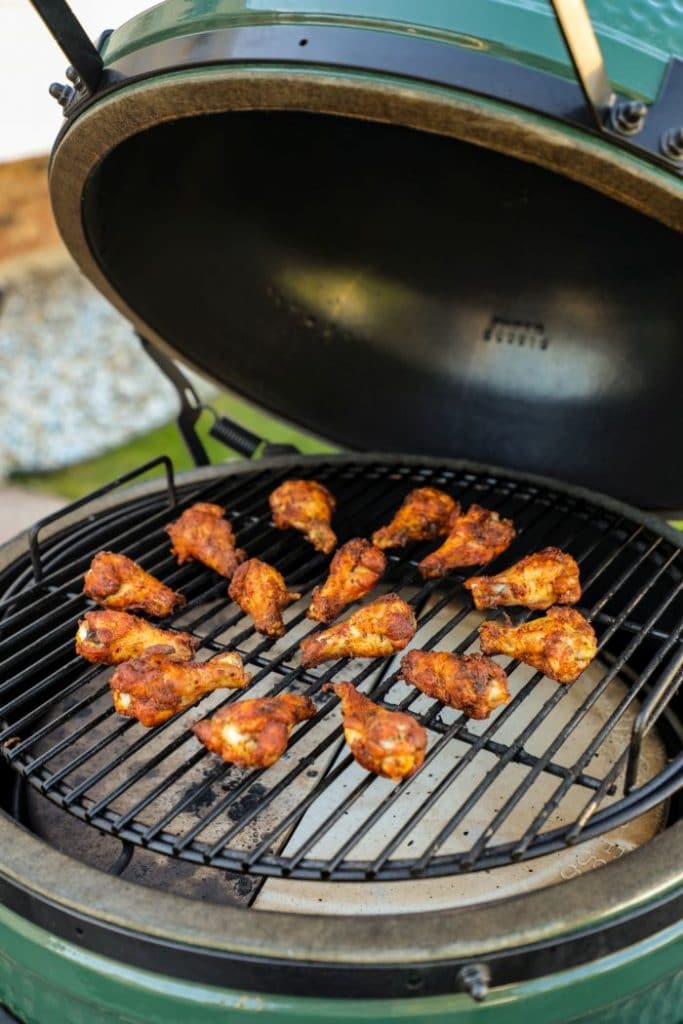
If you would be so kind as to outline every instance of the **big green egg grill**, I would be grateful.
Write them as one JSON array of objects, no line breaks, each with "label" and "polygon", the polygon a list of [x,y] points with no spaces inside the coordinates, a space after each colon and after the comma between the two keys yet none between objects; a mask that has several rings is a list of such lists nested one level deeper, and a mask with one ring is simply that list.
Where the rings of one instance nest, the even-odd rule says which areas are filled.
[{"label": "big green egg grill", "polygon": [[[25,1022],[177,1022],[323,1020],[680,1022],[683,1018],[681,819],[683,631],[681,536],[664,521],[683,506],[683,480],[675,445],[681,430],[680,229],[683,219],[683,67],[678,3],[560,2],[196,2],[167,0],[92,44],[65,3],[35,0],[34,4],[70,60],[66,84],[50,86],[66,115],[50,161],[50,190],[59,228],[79,267],[132,323],[144,347],[179,389],[180,428],[198,467],[178,478],[164,455],[37,524],[2,550],[0,564],[0,1016]],[[476,501],[515,520],[517,539],[490,571],[549,544],[569,550],[582,567],[581,609],[596,629],[600,653],[576,684],[565,688],[510,661],[511,703],[479,723],[423,696],[398,678],[398,661],[344,661],[304,670],[298,656],[311,589],[326,576],[327,560],[298,536],[273,529],[267,495],[287,477],[319,479],[336,495],[339,542],[374,532],[414,486],[438,486],[466,506]],[[237,649],[252,676],[248,695],[296,691],[313,697],[317,714],[295,731],[286,754],[269,769],[246,772],[212,758],[187,727],[236,695],[222,690],[151,731],[112,711],[108,669],[83,663],[72,650],[76,624],[89,605],[80,580],[93,555],[102,548],[123,552],[188,597],[187,605],[166,623],[194,633],[202,656]],[[210,571],[172,559],[164,526],[198,500],[227,507],[241,547],[276,566],[303,597],[286,612],[287,634],[277,642],[259,636]],[[323,684],[348,678],[385,707],[404,709],[425,725],[430,739],[423,768],[398,785],[363,772],[344,746],[337,702]],[[345,449],[340,455],[305,457],[216,417],[212,434],[251,460],[210,466],[195,428],[202,404],[172,358],[178,357],[241,395]],[[481,620],[462,585],[467,573],[424,582],[415,569],[427,546],[392,554],[379,592],[398,591],[416,610],[418,648],[469,651]]]}]

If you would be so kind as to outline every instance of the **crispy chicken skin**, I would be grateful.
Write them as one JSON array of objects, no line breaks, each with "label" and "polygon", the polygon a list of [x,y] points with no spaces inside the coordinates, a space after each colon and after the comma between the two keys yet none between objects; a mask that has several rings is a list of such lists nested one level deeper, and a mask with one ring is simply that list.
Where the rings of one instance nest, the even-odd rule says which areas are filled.
[{"label": "crispy chicken skin", "polygon": [[172,551],[180,565],[188,561],[197,560],[229,580],[238,566],[247,557],[245,551],[237,548],[234,534],[221,506],[209,503],[198,503],[183,512],[180,518],[165,528],[172,541]]},{"label": "crispy chicken skin", "polygon": [[136,616],[123,612],[104,610],[87,612],[79,624],[76,636],[76,652],[93,663],[116,664],[138,657],[150,649],[157,653],[165,654],[178,660],[189,661],[199,641],[186,632],[161,629]]},{"label": "crispy chicken skin", "polygon": [[376,546],[383,549],[402,547],[412,542],[431,540],[449,533],[451,519],[459,514],[460,507],[448,494],[433,487],[423,487],[411,491],[407,496],[389,524],[373,533],[372,541]]},{"label": "crispy chicken skin", "polygon": [[474,576],[464,582],[464,587],[471,591],[476,608],[480,610],[510,605],[518,605],[537,610],[545,610],[555,604],[575,604],[581,597],[578,565],[572,556],[555,547],[547,547],[541,551],[528,555],[507,569],[494,576]]},{"label": "crispy chicken skin", "polygon": [[285,752],[289,736],[295,725],[313,716],[317,711],[310,697],[284,694],[272,697],[245,699],[229,705],[219,710],[211,718],[200,721],[192,727],[192,731],[207,748],[225,761],[247,768],[264,768],[273,764]]},{"label": "crispy chicken skin", "polygon": [[501,553],[509,546],[515,535],[515,531],[512,521],[500,517],[498,513],[473,504],[465,514],[459,515],[452,520],[450,532],[442,545],[419,562],[418,569],[424,578],[442,577],[451,569],[486,563]]},{"label": "crispy chicken skin", "polygon": [[144,727],[155,727],[191,705],[203,695],[219,688],[244,688],[251,678],[244,670],[241,657],[235,652],[228,652],[202,663],[182,663],[159,653],[149,653],[119,665],[110,681],[114,706],[119,714],[136,718]]},{"label": "crispy chicken skin", "polygon": [[332,560],[327,580],[313,591],[312,601],[307,613],[307,617],[329,624],[336,618],[345,606],[365,596],[375,585],[384,573],[386,568],[386,558],[382,551],[365,539],[356,538],[349,541],[338,550]]},{"label": "crispy chicken skin", "polygon": [[303,667],[313,667],[325,661],[345,657],[384,657],[403,649],[414,636],[417,626],[413,608],[396,594],[389,594],[360,609],[343,622],[307,637],[300,643]]},{"label": "crispy chicken skin", "polygon": [[300,598],[301,594],[288,591],[283,576],[272,566],[253,557],[238,567],[228,589],[229,596],[241,607],[244,612],[252,616],[257,631],[272,638],[280,637],[285,634],[285,626],[282,616],[282,610]]},{"label": "crispy chicken skin", "polygon": [[125,611],[130,609],[141,610],[152,616],[163,618],[185,605],[187,599],[181,594],[173,591],[143,569],[135,562],[126,556],[107,551],[101,551],[95,555],[84,577],[84,592],[101,606],[115,610]]},{"label": "crispy chicken skin", "polygon": [[325,486],[313,480],[287,480],[271,493],[269,499],[274,525],[279,529],[293,528],[303,533],[316,550],[329,554],[337,545],[337,538],[330,526],[332,514],[336,504],[335,498]]},{"label": "crispy chicken skin", "polygon": [[564,684],[573,683],[597,654],[597,642],[593,628],[581,614],[574,609],[554,607],[549,609],[546,616],[514,626],[506,615],[504,624],[491,621],[484,622],[479,628],[481,649],[487,654],[505,654],[532,666],[554,680]]},{"label": "crispy chicken skin", "polygon": [[403,657],[399,675],[426,695],[463,712],[473,719],[484,719],[498,706],[510,700],[506,672],[495,662],[482,654],[462,655],[446,652],[427,652],[412,650]]},{"label": "crispy chicken skin", "polygon": [[379,706],[362,694],[349,681],[324,685],[323,690],[331,690],[341,699],[345,739],[356,761],[370,772],[397,781],[413,774],[423,762],[427,745],[427,734],[423,726],[407,713],[387,710]]}]

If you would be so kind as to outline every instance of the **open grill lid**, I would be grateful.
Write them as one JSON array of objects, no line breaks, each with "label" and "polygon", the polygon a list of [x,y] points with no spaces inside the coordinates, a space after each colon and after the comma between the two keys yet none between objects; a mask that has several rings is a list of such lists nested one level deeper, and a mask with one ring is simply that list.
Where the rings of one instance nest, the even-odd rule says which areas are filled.
[{"label": "open grill lid", "polygon": [[[102,46],[104,70],[94,49],[68,49],[84,80],[63,94],[68,119],[52,155],[51,188],[56,218],[67,244],[83,270],[146,337],[269,410],[347,446],[468,457],[563,477],[647,506],[683,506],[683,481],[672,467],[672,450],[682,423],[680,240],[683,204],[676,118],[683,93],[683,63],[668,56],[683,48],[673,2],[650,12],[646,31],[630,6],[629,23],[610,26],[610,4],[600,5],[602,33],[616,94],[601,71],[596,43],[580,37],[561,0],[554,2],[580,80],[575,79],[559,29],[546,14],[521,10],[506,29],[500,2],[483,3],[474,25],[464,9],[405,2],[373,6],[371,19],[353,4],[316,4],[316,13],[291,1],[255,15],[247,3],[160,4],[111,35]],[[509,55],[522,18],[528,31],[526,50]],[[49,12],[54,0],[34,1]]]}]

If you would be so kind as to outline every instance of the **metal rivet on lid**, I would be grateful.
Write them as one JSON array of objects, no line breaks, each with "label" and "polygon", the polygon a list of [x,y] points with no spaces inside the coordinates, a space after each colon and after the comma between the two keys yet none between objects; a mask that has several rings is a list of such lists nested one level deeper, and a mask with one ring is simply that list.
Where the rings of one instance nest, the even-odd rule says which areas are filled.
[{"label": "metal rivet on lid", "polygon": [[60,83],[54,82],[49,87],[49,93],[63,108],[67,105],[73,95],[74,91],[71,87]]},{"label": "metal rivet on lid", "polygon": [[611,122],[614,129],[624,134],[634,134],[640,131],[644,125],[648,110],[647,105],[640,101],[621,101],[615,105],[611,112]]},{"label": "metal rivet on lid", "polygon": [[678,161],[683,160],[683,126],[664,133],[661,140],[660,146],[663,153],[670,158]]}]

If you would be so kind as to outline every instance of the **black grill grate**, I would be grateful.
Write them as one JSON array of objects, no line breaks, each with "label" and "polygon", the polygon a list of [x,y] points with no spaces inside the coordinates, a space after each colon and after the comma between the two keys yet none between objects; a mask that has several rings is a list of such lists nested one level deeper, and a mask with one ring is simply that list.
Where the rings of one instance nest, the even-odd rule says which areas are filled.
[{"label": "black grill grate", "polygon": [[[300,461],[242,472],[224,468],[176,488],[150,492],[83,518],[37,545],[0,575],[0,745],[11,766],[47,797],[97,828],[171,856],[253,874],[350,880],[420,877],[484,869],[543,854],[614,828],[665,800],[683,781],[683,753],[671,702],[683,673],[683,614],[680,545],[652,523],[574,493],[527,480],[445,465],[367,461]],[[562,687],[513,662],[507,664],[513,700],[484,722],[473,722],[395,680],[396,661],[338,662],[305,672],[299,667],[298,641],[315,626],[304,617],[311,589],[325,574],[327,561],[297,535],[272,529],[266,497],[275,485],[293,474],[325,481],[339,499],[335,525],[341,541],[377,529],[412,487],[429,483],[447,490],[466,505],[474,500],[514,518],[519,536],[494,569],[546,544],[562,546],[580,560],[584,587],[581,609],[592,619],[600,642],[599,666],[571,687]],[[188,597],[188,605],[171,622],[200,636],[202,657],[227,648],[239,650],[253,674],[249,692],[255,695],[291,690],[312,695],[319,713],[296,730],[286,755],[268,770],[246,772],[215,760],[188,731],[188,725],[246,692],[219,691],[153,731],[114,714],[107,685],[111,669],[90,666],[73,654],[76,622],[90,605],[80,592],[82,575],[94,553],[103,548],[124,552]],[[198,565],[177,568],[162,527],[197,499],[226,505],[243,548],[277,566],[305,599],[287,611],[288,635],[276,642],[261,638],[227,596],[225,583]],[[349,678],[388,707],[409,710],[430,730],[430,746],[418,775],[397,785],[362,772],[343,745],[337,699],[321,692],[323,682]],[[398,590],[415,606],[419,623],[417,646],[465,651],[475,643],[481,615],[473,611],[460,575],[424,583],[414,568],[427,546],[392,557],[384,589]],[[639,773],[637,758],[645,734],[657,719],[668,723],[669,757]]]}]

